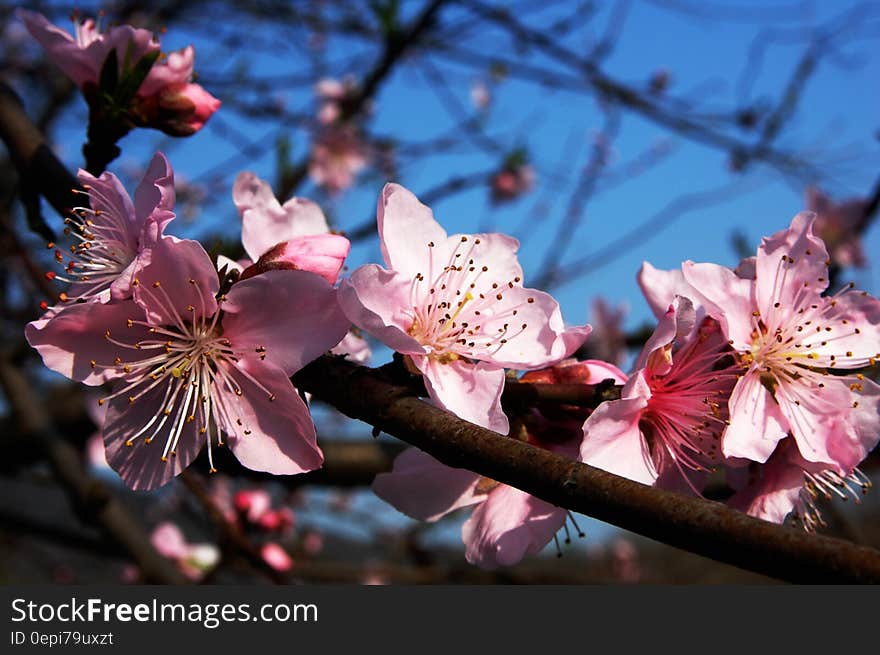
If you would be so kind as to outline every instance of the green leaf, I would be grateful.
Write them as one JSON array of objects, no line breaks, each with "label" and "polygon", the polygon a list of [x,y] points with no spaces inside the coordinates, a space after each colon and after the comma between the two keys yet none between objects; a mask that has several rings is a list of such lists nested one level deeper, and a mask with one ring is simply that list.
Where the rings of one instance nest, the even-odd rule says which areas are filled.
[{"label": "green leaf", "polygon": [[137,62],[130,70],[124,71],[124,75],[115,96],[118,105],[122,107],[127,107],[136,94],[141,85],[146,78],[161,53],[156,51],[146,55]]},{"label": "green leaf", "polygon": [[118,77],[119,67],[117,54],[115,49],[112,49],[105,60],[100,73],[99,80],[99,87],[102,92],[111,96],[115,96],[115,92],[118,82]]}]

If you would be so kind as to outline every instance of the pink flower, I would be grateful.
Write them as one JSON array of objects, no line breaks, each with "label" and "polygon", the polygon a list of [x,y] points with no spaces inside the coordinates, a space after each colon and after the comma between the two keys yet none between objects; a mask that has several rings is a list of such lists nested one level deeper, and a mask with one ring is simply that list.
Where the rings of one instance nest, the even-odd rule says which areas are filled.
[{"label": "pink flower", "polygon": [[672,303],[639,357],[635,372],[623,387],[620,399],[602,403],[583,424],[585,438],[580,453],[581,461],[642,483],[695,489],[691,476],[706,471],[720,462],[719,441],[727,419],[726,403],[736,378],[730,350],[716,322],[708,318],[694,331],[695,312],[689,299],[678,296]]},{"label": "pink flower", "polygon": [[780,441],[792,434],[801,457],[845,476],[876,445],[880,432],[877,385],[860,375],[830,375],[829,370],[858,369],[876,361],[880,339],[880,302],[849,287],[832,296],[822,296],[828,284],[828,256],[824,243],[813,234],[815,214],[802,213],[795,216],[790,227],[763,240],[753,264],[754,279],[740,278],[728,269],[717,265],[686,262],[683,267],[684,279],[700,293],[709,314],[717,318],[737,355],[741,373],[730,400],[730,422],[722,442],[724,455],[766,463]]},{"label": "pink flower", "polygon": [[845,501],[851,498],[857,503],[861,502],[860,496],[866,493],[872,485],[870,480],[856,467],[843,474],[802,458],[793,439],[785,439],[765,463],[747,462],[735,462],[729,470],[728,479],[738,490],[726,503],[731,506],[758,518],[781,524],[790,513],[795,522],[809,532],[826,525],[815,502],[821,498],[829,501],[838,498]]},{"label": "pink flower", "polygon": [[145,57],[160,52],[160,45],[149,30],[139,29],[126,25],[114,27],[104,34],[98,29],[94,20],[88,19],[80,22],[79,18],[74,18],[75,36],[71,37],[67,32],[52,24],[41,14],[18,8],[17,13],[32,35],[47,51],[53,62],[80,88],[98,84],[101,71],[110,52],[115,50],[121,73],[125,72],[122,67],[126,61],[133,65]]},{"label": "pink flower", "polygon": [[350,360],[362,364],[366,364],[370,359],[372,355],[371,349],[367,341],[353,331],[349,331],[340,343],[329,351],[335,355],[345,356]]},{"label": "pink flower", "polygon": [[165,557],[174,560],[182,573],[192,580],[199,580],[220,561],[220,553],[217,547],[209,543],[202,543],[190,544],[176,525],[167,521],[157,525],[151,536],[151,542],[158,552]]},{"label": "pink flower", "polygon": [[271,510],[272,503],[270,494],[264,490],[258,489],[241,490],[236,493],[233,500],[236,509],[243,514],[248,521],[252,523],[258,523],[262,516]]},{"label": "pink flower", "polygon": [[424,376],[428,394],[437,404],[464,419],[502,433],[508,432],[508,421],[501,408],[500,397],[504,385],[505,367],[519,369],[539,368],[560,360],[579,347],[591,329],[586,326],[565,330],[559,305],[549,294],[522,287],[522,270],[516,258],[517,240],[501,234],[448,235],[434,219],[431,210],[400,185],[387,184],[378,202],[378,225],[383,256],[388,270],[371,263],[358,269],[340,285],[340,305],[353,323],[409,359]]},{"label": "pink flower", "polygon": [[[18,13],[32,34],[46,49],[52,59],[82,90],[91,105],[102,106],[109,95],[115,102],[125,102],[121,108],[135,124],[155,128],[173,136],[186,136],[198,131],[222,103],[193,81],[194,49],[190,46],[170,54],[163,60],[160,56],[160,45],[151,32],[126,25],[112,28],[101,34],[93,20],[75,21],[75,38],[53,25],[43,15],[21,9]],[[116,88],[99,89],[102,71],[108,56],[114,51],[118,64]],[[130,75],[143,75],[136,88],[122,90]],[[148,58],[155,59],[145,73],[137,68]],[[122,101],[116,96],[120,93],[128,93],[124,97]]]},{"label": "pink flower", "polygon": [[163,153],[156,153],[135,193],[134,204],[116,176],[106,171],[97,179],[85,170],[78,171],[78,177],[89,197],[89,207],[77,207],[72,210],[72,217],[66,219],[67,231],[76,241],[66,255],[60,250],[56,250],[56,260],[64,266],[64,275],[51,274],[51,278],[73,283],[66,297],[70,300],[82,301],[96,299],[104,303],[131,297],[131,284],[134,273],[149,257],[150,249],[157,239],[161,239],[164,228],[175,216],[172,210],[175,202],[173,171]]},{"label": "pink flower", "polygon": [[355,78],[348,76],[341,81],[330,78],[326,78],[319,81],[315,86],[314,92],[320,102],[320,107],[318,113],[318,122],[323,125],[330,125],[338,121],[342,115],[343,107],[357,92],[357,84]]},{"label": "pink flower", "polygon": [[227,444],[244,466],[276,474],[292,474],[316,469],[323,460],[309,412],[288,377],[341,340],[349,325],[338,308],[334,289],[317,275],[303,271],[273,270],[235,284],[227,294],[219,296],[219,276],[199,243],[168,237],[154,244],[150,260],[133,277],[133,299],[109,304],[77,304],[48,319],[44,325],[29,324],[25,334],[50,369],[93,386],[108,378],[114,381],[112,393],[100,402],[109,403],[103,431],[109,463],[132,489],[151,489],[161,485],[185,468],[206,445],[213,471],[212,447]]},{"label": "pink flower", "polygon": [[563,526],[568,515],[567,511],[509,486],[498,483],[466,470],[447,467],[429,455],[415,448],[409,448],[396,458],[392,472],[377,475],[372,488],[378,496],[412,518],[432,522],[459,508],[474,506],[474,511],[462,527],[462,539],[466,545],[466,561],[488,569],[517,564],[525,555],[539,553]]},{"label": "pink flower", "polygon": [[472,105],[479,110],[484,110],[488,108],[492,101],[492,94],[487,84],[482,80],[476,80],[471,84],[470,91],[470,97]]},{"label": "pink flower", "polygon": [[859,198],[850,199],[836,204],[817,187],[809,187],[806,192],[806,202],[808,210],[816,213],[817,217],[814,226],[817,236],[823,240],[831,255],[834,262],[841,266],[865,267],[866,262],[860,239],[860,229],[866,219],[867,200]]},{"label": "pink flower", "polygon": [[[462,538],[466,548],[466,560],[487,569],[515,564],[528,554],[536,554],[552,540],[562,527],[569,534],[565,519],[570,519],[579,534],[579,528],[569,513],[526,493],[466,470],[448,467],[422,451],[411,447],[396,458],[391,472],[377,475],[372,488],[378,496],[412,518],[433,522],[459,508],[474,507],[473,512],[462,528]],[[581,407],[556,406],[549,408],[538,407],[523,419],[518,436],[534,446],[575,458],[583,438]],[[549,368],[527,373],[521,379],[528,382],[596,385],[608,379],[621,382],[625,377],[617,368],[604,362],[567,360]]]},{"label": "pink flower", "polygon": [[274,542],[266,542],[261,548],[261,554],[265,562],[274,569],[282,572],[290,570],[293,565],[293,561],[289,554],[279,545]]},{"label": "pink flower", "polygon": [[331,234],[323,213],[318,205],[304,198],[294,197],[285,202],[283,206],[278,202],[268,184],[251,172],[242,172],[237,176],[233,190],[233,199],[242,219],[242,242],[249,258],[257,264],[244,269],[241,274],[242,280],[269,270],[288,269],[300,269],[310,271],[323,277],[331,284],[335,283],[350,249],[350,242],[341,235]]},{"label": "pink flower", "polygon": [[358,173],[366,167],[370,157],[370,151],[368,145],[355,127],[348,125],[344,126],[330,126],[318,132],[313,141],[309,166],[309,175],[314,183],[332,193],[338,193],[350,187]]},{"label": "pink flower", "polygon": [[512,201],[532,189],[535,181],[534,169],[529,164],[519,164],[506,167],[493,176],[490,184],[492,201],[497,203]]}]

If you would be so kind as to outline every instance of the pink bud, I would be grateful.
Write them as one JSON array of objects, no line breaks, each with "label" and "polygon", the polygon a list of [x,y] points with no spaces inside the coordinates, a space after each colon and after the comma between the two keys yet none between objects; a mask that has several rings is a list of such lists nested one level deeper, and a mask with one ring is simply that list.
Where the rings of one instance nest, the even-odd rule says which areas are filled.
[{"label": "pink bud", "polygon": [[293,565],[293,560],[285,550],[281,546],[274,542],[268,542],[261,548],[261,554],[265,562],[277,571],[287,571],[291,569]]},{"label": "pink bud", "polygon": [[331,284],[335,283],[350,248],[350,242],[343,236],[332,234],[320,234],[300,237],[278,244],[263,254],[256,263],[243,271],[241,275],[242,280],[267,271],[282,269],[305,270],[318,274]]}]

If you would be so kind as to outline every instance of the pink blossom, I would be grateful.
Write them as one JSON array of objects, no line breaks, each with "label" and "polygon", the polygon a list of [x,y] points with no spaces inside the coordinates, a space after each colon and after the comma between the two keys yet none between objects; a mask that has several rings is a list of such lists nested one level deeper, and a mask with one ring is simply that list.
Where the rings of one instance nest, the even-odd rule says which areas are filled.
[{"label": "pink blossom", "polygon": [[366,364],[372,356],[372,352],[367,340],[353,331],[349,331],[340,343],[329,351],[335,355],[345,356],[350,360],[362,364]]},{"label": "pink blossom", "polygon": [[462,539],[465,544],[467,561],[487,569],[513,565],[526,555],[539,553],[563,526],[568,515],[566,510],[554,506],[524,492],[465,470],[448,467],[418,449],[410,448],[397,457],[391,472],[377,475],[372,488],[378,496],[412,518],[434,522],[456,509],[473,506],[474,510],[462,529]]},{"label": "pink blossom", "polygon": [[470,90],[470,97],[472,105],[479,110],[484,110],[488,108],[492,101],[492,94],[487,84],[481,80],[477,80],[472,83]]},{"label": "pink blossom", "polygon": [[340,285],[340,305],[354,324],[405,356],[424,376],[428,394],[437,404],[464,419],[505,434],[509,423],[501,408],[500,397],[504,384],[505,368],[536,369],[557,362],[579,347],[590,331],[589,325],[566,330],[558,303],[547,293],[522,287],[522,271],[516,257],[517,240],[502,234],[448,235],[434,219],[431,210],[400,185],[387,184],[378,202],[378,227],[386,269],[374,264],[361,267]]},{"label": "pink blossom", "polygon": [[[372,488],[378,496],[412,518],[433,522],[459,508],[474,507],[471,516],[463,525],[462,536],[468,561],[488,569],[515,564],[526,555],[537,553],[552,540],[562,527],[568,535],[565,519],[570,518],[576,530],[580,531],[569,513],[531,495],[466,470],[448,467],[422,451],[411,447],[396,458],[391,472],[377,475]],[[576,456],[583,438],[581,408],[555,406],[552,413],[541,407],[524,419],[519,436],[535,447],[546,449],[572,458]],[[548,368],[526,373],[522,379],[527,382],[595,385],[609,379],[620,382],[626,378],[617,368],[604,362],[567,360]]]},{"label": "pink blossom", "polygon": [[698,330],[694,330],[695,312],[689,299],[678,296],[672,303],[644,348],[636,364],[636,370],[623,387],[620,399],[602,403],[583,424],[585,438],[580,453],[582,461],[616,474],[647,484],[657,483],[662,486],[693,487],[692,474],[706,471],[720,462],[719,441],[725,425],[727,399],[736,380],[729,348],[716,322],[706,318]]},{"label": "pink blossom", "polygon": [[89,198],[89,207],[74,207],[70,218],[66,219],[66,231],[76,241],[66,254],[59,250],[55,251],[56,260],[64,266],[64,273],[60,275],[51,274],[51,278],[72,283],[66,299],[81,301],[96,299],[104,303],[131,297],[131,282],[136,271],[148,260],[151,247],[162,235],[164,228],[175,216],[172,210],[175,203],[173,171],[163,153],[156,153],[135,193],[134,204],[116,176],[107,172],[96,178],[82,168],[77,174]]},{"label": "pink blossom", "polygon": [[497,203],[513,201],[533,188],[535,180],[534,169],[529,165],[524,163],[506,167],[493,176],[490,184],[492,201]]},{"label": "pink blossom", "polygon": [[314,183],[332,193],[337,193],[348,189],[353,183],[358,173],[366,167],[370,157],[370,149],[358,130],[352,125],[329,126],[319,131],[313,140],[309,165],[309,175]]},{"label": "pink blossom", "polygon": [[306,531],[302,538],[302,548],[306,555],[313,557],[320,554],[324,547],[324,537],[322,532],[318,530],[312,529]]},{"label": "pink blossom", "polygon": [[290,570],[293,566],[293,561],[289,554],[278,544],[274,542],[266,542],[261,548],[261,554],[265,562],[274,569],[282,572]]},{"label": "pink blossom", "polygon": [[307,199],[296,197],[291,198],[282,205],[276,199],[270,186],[251,172],[242,172],[237,176],[233,190],[233,199],[242,219],[242,243],[249,258],[255,265],[247,267],[240,273],[243,279],[271,270],[286,269],[300,269],[310,271],[322,276],[331,284],[335,283],[350,249],[350,242],[343,236],[331,233],[323,213],[318,205]]},{"label": "pink blossom", "polygon": [[86,384],[99,384],[106,378],[115,381],[111,394],[98,402],[109,404],[103,431],[109,463],[132,489],[153,489],[185,469],[205,445],[213,471],[212,447],[227,444],[242,464],[252,469],[278,474],[294,474],[319,468],[323,460],[309,412],[288,377],[341,340],[349,325],[337,306],[334,288],[318,276],[304,271],[273,270],[233,285],[229,293],[219,296],[219,276],[199,243],[168,237],[155,243],[149,261],[132,280],[133,299],[107,304],[77,304],[43,322],[28,324],[25,335],[49,368]]},{"label": "pink blossom", "polygon": [[114,27],[102,34],[94,20],[74,18],[74,37],[51,23],[41,14],[18,8],[17,13],[32,35],[47,51],[53,62],[79,87],[98,84],[101,71],[110,52],[115,50],[121,73],[125,72],[122,67],[124,62],[136,63],[146,56],[160,52],[160,45],[150,31],[125,25]]},{"label": "pink blossom", "polygon": [[779,442],[791,434],[802,458],[846,476],[876,444],[880,433],[880,399],[876,384],[860,375],[830,375],[829,370],[859,369],[877,361],[880,338],[880,301],[847,287],[831,297],[822,295],[828,284],[828,256],[824,243],[813,234],[815,214],[803,213],[796,215],[789,228],[764,239],[754,262],[754,279],[740,278],[733,271],[715,264],[683,264],[684,279],[700,293],[709,314],[717,318],[737,356],[741,374],[730,399],[730,422],[722,442],[724,456],[767,462]]},{"label": "pink blossom", "polygon": [[[101,72],[110,53],[114,50],[118,63],[118,79],[123,82],[146,57],[157,57],[160,53],[160,45],[151,32],[126,25],[114,27],[103,34],[91,18],[81,22],[75,18],[75,38],[51,23],[40,14],[21,9],[17,12],[32,34],[46,49],[50,57],[75,84],[80,87],[89,101],[99,105],[105,101],[102,94],[114,94],[117,89],[98,89],[101,79]],[[220,101],[212,96],[201,86],[193,83],[194,48],[190,46],[154,61],[138,87],[133,100],[126,99],[129,105],[123,108],[131,120],[138,125],[153,127],[174,136],[185,136],[197,132],[220,106]]]},{"label": "pink blossom", "polygon": [[332,78],[326,78],[319,81],[315,86],[314,93],[321,103],[317,114],[319,123],[326,126],[337,122],[341,117],[345,103],[357,94],[357,84],[354,78],[349,76],[340,81]]},{"label": "pink blossom", "polygon": [[836,498],[844,500],[852,499],[856,504],[861,502],[860,496],[866,493],[872,485],[869,479],[856,467],[842,474],[833,468],[828,468],[821,464],[805,460],[799,453],[794,440],[786,438],[765,463],[743,461],[733,462],[729,468],[728,481],[738,490],[726,503],[731,506],[758,518],[781,524],[790,514],[795,522],[809,532],[826,525],[816,504],[821,497],[829,501]]},{"label": "pink blossom", "polygon": [[267,491],[259,489],[250,489],[248,490],[240,490],[234,496],[233,501],[237,510],[242,513],[249,522],[254,523],[258,523],[262,516],[271,510],[272,503],[270,494]]},{"label": "pink blossom", "polygon": [[817,217],[814,226],[817,236],[823,240],[831,255],[833,261],[841,266],[865,267],[866,262],[861,244],[859,231],[866,219],[867,201],[861,198],[854,198],[835,204],[830,197],[816,187],[809,187],[806,192],[806,203],[808,210],[816,213]]},{"label": "pink blossom", "polygon": [[220,558],[220,553],[215,545],[208,543],[200,543],[192,544],[187,542],[183,534],[177,525],[167,521],[157,525],[151,536],[151,542],[158,552],[165,557],[174,560],[182,573],[192,580],[199,580],[204,574],[218,563]]}]

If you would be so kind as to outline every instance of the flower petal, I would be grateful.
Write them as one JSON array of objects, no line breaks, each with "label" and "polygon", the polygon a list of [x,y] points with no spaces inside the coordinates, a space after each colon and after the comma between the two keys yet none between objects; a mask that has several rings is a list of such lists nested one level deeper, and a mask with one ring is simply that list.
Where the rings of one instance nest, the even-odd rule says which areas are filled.
[{"label": "flower petal", "polygon": [[458,508],[469,506],[484,501],[487,494],[475,490],[482,477],[468,470],[449,467],[417,448],[409,448],[395,458],[392,471],[377,475],[371,487],[376,495],[407,515],[415,519],[433,522]]},{"label": "flower petal", "polygon": [[158,222],[160,233],[171,219],[175,217],[173,210],[176,198],[173,173],[171,166],[164,154],[157,152],[154,156],[141,182],[135,192],[134,213],[136,220],[135,226],[139,234],[148,215]]},{"label": "flower petal", "polygon": [[789,228],[764,238],[757,254],[755,298],[758,310],[769,328],[774,329],[779,325],[786,325],[797,319],[796,311],[804,305],[803,295],[808,292],[818,298],[828,285],[827,261],[829,257],[823,241],[813,234],[814,213],[802,212],[795,216]]},{"label": "flower petal", "polygon": [[729,402],[730,422],[722,437],[722,452],[727,457],[739,457],[762,463],[767,461],[781,439],[786,437],[789,431],[788,422],[780,410],[780,406],[763,384],[758,371],[750,371],[739,380],[734,388]]},{"label": "flower petal", "polygon": [[[432,248],[438,248],[447,243],[447,234],[435,219],[430,208],[420,202],[412,192],[399,185],[390,183],[385,185],[379,198],[377,210],[378,230],[381,241],[381,251],[386,265],[409,280],[419,273],[427,274],[425,267],[427,256]],[[435,244],[429,247],[429,243]]]},{"label": "flower petal", "polygon": [[536,554],[548,543],[565,522],[566,511],[510,486],[500,485],[490,492],[485,502],[480,505],[462,527],[462,537],[465,544],[467,561],[485,569],[489,569],[516,564],[527,554]]},{"label": "flower petal", "polygon": [[279,367],[289,376],[340,342],[351,325],[337,303],[336,290],[320,277],[310,272],[291,270],[273,270],[234,284],[223,304],[224,316],[223,322],[224,334],[232,343],[232,348],[243,357],[256,358],[265,355],[266,359]]},{"label": "flower petal", "polygon": [[[108,330],[114,333],[126,331],[126,338],[141,336],[145,339],[149,334],[138,326],[127,328],[128,319],[143,318],[143,312],[133,301],[124,301],[116,304],[88,303],[75,304],[65,308],[52,316],[31,322],[25,327],[25,335],[30,345],[38,351],[47,367],[71,379],[94,386],[121,375],[115,368],[104,368],[112,365],[120,348],[108,341],[105,335]],[[93,368],[91,361],[97,363]]]},{"label": "flower petal", "polygon": [[338,299],[341,307],[350,321],[394,350],[406,354],[423,354],[427,349],[407,333],[412,324],[412,304],[410,300],[410,291],[411,281],[392,271],[388,271],[374,264],[368,264],[357,269],[351,276],[340,283]]},{"label": "flower petal", "polygon": [[[165,484],[191,464],[205,445],[204,437],[198,435],[196,421],[176,420],[180,397],[167,418],[161,416],[165,406],[166,384],[159,384],[132,403],[126,393],[109,400],[103,433],[107,462],[117,472],[128,487],[135,490],[152,490]],[[176,448],[163,462],[162,457],[165,447],[176,432],[180,430]],[[133,395],[148,387],[148,380],[131,391]],[[152,433],[154,437],[149,444],[145,441]],[[148,425],[147,431],[137,435]],[[132,439],[132,446],[125,445]]]},{"label": "flower petal", "polygon": [[[157,325],[175,325],[180,323],[181,317],[211,317],[217,310],[216,295],[219,289],[218,275],[209,257],[199,242],[191,240],[182,240],[172,236],[157,237],[153,232],[154,241],[149,246],[149,259],[135,275],[134,298],[147,314],[150,321]],[[147,227],[152,225],[154,230],[159,226],[149,220]]]},{"label": "flower petal", "polygon": [[740,350],[747,350],[751,343],[751,333],[753,329],[753,301],[752,297],[754,282],[737,277],[730,269],[711,263],[695,263],[688,261],[683,264],[682,268],[685,280],[702,296],[694,301],[705,302],[707,312],[720,323],[728,339],[733,341],[733,348]]},{"label": "flower petal", "polygon": [[343,236],[332,234],[322,234],[295,238],[278,244],[266,251],[254,265],[242,273],[242,280],[266,271],[280,269],[309,271],[321,276],[331,284],[336,284],[339,273],[350,250],[350,242]]},{"label": "flower petal", "polygon": [[295,197],[280,205],[269,184],[250,172],[242,172],[237,176],[233,190],[233,200],[242,217],[242,242],[249,257],[255,261],[275,245],[299,237],[326,234],[330,231],[323,213],[318,205],[306,199]]},{"label": "flower petal", "polygon": [[431,398],[441,407],[465,420],[502,434],[507,434],[509,430],[509,422],[501,407],[500,397],[503,390],[505,377],[504,369],[481,362],[473,364],[458,360],[442,363],[432,358],[421,356],[413,356],[413,362],[424,374],[426,387]]},{"label": "flower petal", "polygon": [[639,421],[643,411],[647,406],[647,398],[638,396],[601,403],[584,424],[584,439],[580,451],[580,460],[590,465],[644,484],[650,485],[654,483],[658,475],[650,456],[646,442],[639,429]]},{"label": "flower petal", "polygon": [[[243,425],[223,426],[229,436],[229,447],[238,460],[249,469],[279,475],[297,474],[317,469],[323,464],[323,455],[317,444],[315,430],[309,411],[284,371],[267,361],[243,360],[228,370],[242,391],[240,396],[227,391],[223,400],[231,419],[240,419]],[[274,395],[274,400],[270,400],[270,393]]]}]

